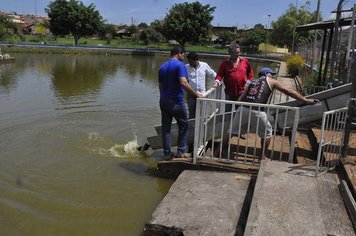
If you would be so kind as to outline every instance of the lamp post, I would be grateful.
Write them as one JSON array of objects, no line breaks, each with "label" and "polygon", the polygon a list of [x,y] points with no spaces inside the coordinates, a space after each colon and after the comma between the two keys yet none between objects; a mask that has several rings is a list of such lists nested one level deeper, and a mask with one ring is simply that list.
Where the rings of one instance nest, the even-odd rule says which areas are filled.
[{"label": "lamp post", "polygon": [[37,16],[37,1],[35,0],[35,16]]},{"label": "lamp post", "polygon": [[272,15],[268,14],[268,18],[267,31],[266,42],[265,51],[265,55],[267,52],[267,48],[269,41],[269,30],[270,18],[271,16]]}]

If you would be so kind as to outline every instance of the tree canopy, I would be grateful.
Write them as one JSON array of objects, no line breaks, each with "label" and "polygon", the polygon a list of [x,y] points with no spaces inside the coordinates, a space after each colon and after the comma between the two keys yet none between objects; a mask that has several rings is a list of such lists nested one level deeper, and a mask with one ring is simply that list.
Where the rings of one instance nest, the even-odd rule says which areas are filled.
[{"label": "tree canopy", "polygon": [[197,1],[196,2],[190,3],[185,2],[180,4],[176,4],[171,8],[166,16],[163,21],[162,28],[162,34],[168,39],[174,39],[180,44],[184,46],[186,42],[191,42],[195,43],[204,41],[208,39],[210,34],[211,26],[211,22],[213,18],[212,14],[216,8],[209,5],[210,4],[204,5]]},{"label": "tree canopy", "polygon": [[162,35],[158,32],[152,27],[148,27],[141,31],[139,35],[139,39],[143,41],[146,45],[151,42],[158,43],[162,39]]},{"label": "tree canopy", "polygon": [[242,44],[251,46],[249,45],[257,46],[261,43],[266,42],[267,32],[266,30],[262,24],[256,24],[253,29],[247,32],[246,33],[243,41]]},{"label": "tree canopy", "polygon": [[81,37],[93,35],[93,34],[98,32],[102,23],[102,17],[98,11],[95,8],[94,4],[90,4],[89,6],[85,6],[81,1],[73,0],[56,0],[50,3],[46,9],[47,14],[50,19],[49,23],[50,23],[49,27],[51,32],[56,35],[63,35],[72,34],[75,41],[75,45],[78,45],[78,42]]},{"label": "tree canopy", "polygon": [[114,24],[111,24],[103,23],[100,28],[99,27],[98,33],[101,39],[104,39],[108,42],[106,43],[110,43],[112,39],[113,39],[116,34],[117,29],[116,28]]},{"label": "tree canopy", "polygon": [[[282,47],[286,45],[288,48],[292,48],[293,40],[293,36],[296,25],[302,25],[314,22],[316,18],[316,13],[309,11],[310,1],[307,1],[305,5],[301,6],[297,11],[296,7],[292,4],[290,4],[289,7],[285,13],[279,17],[278,17],[277,21],[272,22],[272,26],[273,30],[271,34],[271,41],[272,43]],[[294,42],[296,42],[299,37],[308,37],[308,32],[303,33],[294,34]]]},{"label": "tree canopy", "polygon": [[228,30],[224,31],[223,31],[219,33],[219,39],[223,40],[222,41],[222,45],[224,46],[228,43],[232,42],[235,38],[236,40],[236,34],[230,31],[226,31]]},{"label": "tree canopy", "polygon": [[7,17],[2,15],[0,15],[0,40],[8,40],[12,37],[18,34],[19,30],[19,28],[17,24],[12,21]]}]

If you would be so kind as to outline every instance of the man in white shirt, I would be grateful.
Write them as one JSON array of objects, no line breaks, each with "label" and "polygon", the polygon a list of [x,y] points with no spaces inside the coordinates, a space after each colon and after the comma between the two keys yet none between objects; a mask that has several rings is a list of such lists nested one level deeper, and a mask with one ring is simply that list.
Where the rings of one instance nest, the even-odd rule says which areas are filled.
[{"label": "man in white shirt", "polygon": [[[188,78],[189,84],[196,92],[200,94],[204,94],[206,90],[206,78],[208,78],[214,81],[216,76],[216,72],[212,69],[210,67],[207,63],[200,61],[199,62],[199,57],[197,53],[193,52],[190,52],[187,57],[189,64],[185,64],[188,72]],[[196,106],[196,97],[192,96],[191,94],[187,94],[187,100],[189,111],[189,119],[195,118]]]}]

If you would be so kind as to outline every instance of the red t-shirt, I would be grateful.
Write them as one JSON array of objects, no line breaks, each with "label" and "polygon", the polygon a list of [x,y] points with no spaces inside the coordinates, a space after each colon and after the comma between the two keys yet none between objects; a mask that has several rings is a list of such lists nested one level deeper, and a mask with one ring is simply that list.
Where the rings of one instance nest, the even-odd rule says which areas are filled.
[{"label": "red t-shirt", "polygon": [[237,68],[234,68],[232,63],[228,60],[223,61],[220,65],[219,68],[216,78],[216,80],[220,81],[224,80],[223,81],[225,85],[225,93],[231,97],[232,96],[233,96],[237,97],[243,93],[245,84],[249,80],[253,80],[254,76],[253,70],[250,65],[247,59],[245,58],[241,58],[240,56],[240,60],[237,66]]}]

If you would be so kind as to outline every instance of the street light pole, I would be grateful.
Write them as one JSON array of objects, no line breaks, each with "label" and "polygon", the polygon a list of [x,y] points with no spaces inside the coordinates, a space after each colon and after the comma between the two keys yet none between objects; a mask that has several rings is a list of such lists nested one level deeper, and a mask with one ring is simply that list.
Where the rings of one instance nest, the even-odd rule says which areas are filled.
[{"label": "street light pole", "polygon": [[[314,67],[314,62],[316,46],[317,36],[317,30],[315,30],[314,35],[313,45],[312,50],[310,66],[310,71],[312,74]],[[320,21],[319,20],[320,4],[320,0],[318,0],[317,6],[316,17],[316,22]]]},{"label": "street light pole", "polygon": [[265,55],[267,53],[267,49],[269,41],[269,31],[270,25],[269,27],[270,22],[270,18],[271,16],[272,15],[268,14],[268,18],[267,31],[266,43],[265,50]]}]

